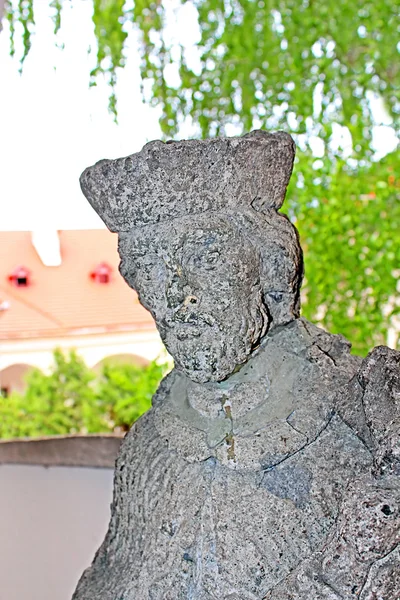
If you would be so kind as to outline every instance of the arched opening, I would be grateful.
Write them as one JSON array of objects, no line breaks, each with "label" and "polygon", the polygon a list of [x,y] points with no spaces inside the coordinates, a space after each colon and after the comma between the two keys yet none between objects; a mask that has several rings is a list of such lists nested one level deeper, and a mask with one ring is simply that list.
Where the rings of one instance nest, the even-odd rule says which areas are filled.
[{"label": "arched opening", "polygon": [[110,366],[125,364],[130,364],[138,366],[144,367],[148,365],[150,361],[140,356],[131,354],[120,354],[109,356],[104,358],[93,366],[92,369],[97,375],[101,373],[102,367],[105,365],[112,365]]},{"label": "arched opening", "polygon": [[27,364],[14,364],[0,371],[0,378],[1,396],[7,396],[14,392],[24,393],[26,386],[26,376],[34,367]]}]

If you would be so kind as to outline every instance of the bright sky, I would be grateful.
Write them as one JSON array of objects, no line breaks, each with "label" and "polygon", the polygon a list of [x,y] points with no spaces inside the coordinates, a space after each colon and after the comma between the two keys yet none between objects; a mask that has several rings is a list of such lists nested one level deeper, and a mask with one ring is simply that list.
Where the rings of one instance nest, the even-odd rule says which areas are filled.
[{"label": "bright sky", "polygon": [[[78,179],[83,169],[100,159],[124,156],[140,150],[147,141],[159,138],[161,133],[158,124],[159,111],[141,102],[139,68],[135,35],[131,33],[128,39],[127,66],[120,73],[117,87],[119,124],[115,124],[107,109],[109,91],[104,82],[93,89],[88,87],[89,73],[95,62],[94,53],[88,54],[88,47],[96,48],[91,19],[92,1],[78,0],[63,3],[62,26],[56,42],[65,44],[65,50],[56,49],[48,0],[35,0],[36,34],[21,77],[18,72],[19,62],[9,57],[8,27],[6,22],[0,39],[0,230],[21,230],[90,228],[103,227],[102,223],[81,194]],[[186,58],[196,73],[196,46],[199,36],[193,5],[186,2],[178,12],[178,0],[164,0],[169,12],[168,29],[170,41],[178,40],[185,46]],[[392,150],[397,142],[379,99],[371,99],[375,104],[380,126],[374,128],[376,149],[380,155]],[[316,139],[311,146],[317,157],[321,150]],[[177,76],[173,69],[167,75],[172,84]],[[190,131],[182,131],[181,137],[186,137]]]},{"label": "bright sky", "polygon": [[142,104],[140,96],[138,63],[133,36],[130,43],[128,66],[120,73],[118,88],[119,126],[115,125],[107,110],[108,90],[106,84],[88,89],[89,72],[94,65],[95,56],[86,52],[89,46],[95,47],[91,21],[92,3],[80,0],[64,4],[62,29],[59,41],[65,42],[65,50],[56,49],[47,0],[37,0],[35,4],[36,14],[36,34],[21,77],[18,72],[18,62],[9,57],[7,25],[0,34],[0,230],[31,230],[45,227],[61,229],[103,227],[102,223],[82,195],[77,178],[85,167],[101,159],[122,156],[138,151],[148,140],[159,138],[158,111]]}]

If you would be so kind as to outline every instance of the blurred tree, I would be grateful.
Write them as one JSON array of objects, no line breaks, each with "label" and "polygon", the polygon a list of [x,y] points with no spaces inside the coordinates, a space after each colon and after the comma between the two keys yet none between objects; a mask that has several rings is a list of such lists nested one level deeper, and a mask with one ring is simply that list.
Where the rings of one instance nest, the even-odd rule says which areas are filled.
[{"label": "blurred tree", "polygon": [[27,377],[27,388],[24,394],[14,392],[8,397],[2,398],[0,404],[0,438],[11,438],[82,433],[111,432],[117,429],[126,431],[138,417],[150,408],[152,396],[166,371],[165,365],[159,365],[154,362],[146,367],[140,367],[133,365],[105,365],[99,377],[95,376],[75,352],[64,354],[60,349],[54,352],[54,366],[50,374],[46,375],[34,368]]},{"label": "blurred tree", "polygon": [[151,362],[146,368],[130,364],[112,365],[106,364],[103,368],[96,392],[97,398],[106,403],[108,413],[114,426],[127,431],[131,424],[150,408],[152,397],[166,371],[165,365],[161,366],[155,362]]},{"label": "blurred tree", "polygon": [[[398,137],[400,106],[399,16],[398,3],[384,0],[367,0],[361,4],[347,0],[198,0],[171,3],[157,0],[136,0],[133,7],[124,0],[92,0],[94,28],[98,44],[97,65],[90,75],[92,84],[101,76],[105,76],[111,85],[110,108],[116,115],[115,85],[118,69],[125,64],[124,46],[131,23],[141,35],[138,50],[141,57],[142,90],[146,102],[162,107],[161,126],[166,136],[177,135],[183,126],[192,125],[197,135],[237,134],[256,128],[288,130],[294,137],[299,147],[299,156],[288,194],[287,209],[298,228],[306,250],[306,276],[304,314],[336,332],[340,331],[354,343],[355,350],[364,353],[373,345],[385,342],[387,331],[400,309],[396,287],[400,264],[398,155],[394,153],[377,162],[374,156],[373,137],[374,127],[386,122]],[[22,63],[29,51],[34,22],[33,0],[19,0],[7,3],[6,14],[10,25],[12,54],[17,22],[21,28],[24,45]],[[170,35],[171,13],[186,10],[189,5],[200,32],[197,45],[190,49],[184,44],[184,25],[181,21],[181,39]],[[53,0],[55,32],[60,28],[63,0]]]},{"label": "blurred tree", "polygon": [[5,0],[0,0],[0,32],[2,28],[2,19],[4,14],[5,4]]}]

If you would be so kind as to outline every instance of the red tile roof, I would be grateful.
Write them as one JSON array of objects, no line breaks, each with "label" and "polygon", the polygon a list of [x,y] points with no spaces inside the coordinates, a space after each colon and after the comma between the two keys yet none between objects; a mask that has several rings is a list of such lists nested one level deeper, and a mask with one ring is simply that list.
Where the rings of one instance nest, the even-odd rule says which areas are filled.
[{"label": "red tile roof", "polygon": [[[139,304],[136,293],[128,287],[118,272],[117,236],[104,230],[59,231],[62,263],[59,267],[45,267],[32,244],[30,232],[0,232],[0,305],[7,301],[10,307],[0,312],[0,339],[7,339],[32,337],[36,338],[103,331],[129,331],[139,329],[154,329],[154,322],[150,314]],[[16,287],[8,278],[20,265],[30,270],[30,284],[26,287]],[[90,276],[101,262],[107,263],[112,268],[109,284],[100,284]]]}]

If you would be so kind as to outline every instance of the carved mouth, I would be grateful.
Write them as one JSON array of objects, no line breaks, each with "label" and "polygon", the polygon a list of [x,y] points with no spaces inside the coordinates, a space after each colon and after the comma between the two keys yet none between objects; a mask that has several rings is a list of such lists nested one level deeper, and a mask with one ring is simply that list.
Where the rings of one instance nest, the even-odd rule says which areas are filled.
[{"label": "carved mouth", "polygon": [[162,327],[165,333],[168,331],[180,340],[185,340],[199,337],[216,324],[216,320],[213,316],[206,313],[199,314],[194,312],[187,312],[183,313],[174,313],[165,319],[162,324]]},{"label": "carved mouth", "polygon": [[215,318],[211,315],[207,313],[200,313],[185,311],[180,311],[172,314],[171,318],[167,320],[167,324],[174,327],[178,328],[183,327],[194,327],[203,328],[212,327],[216,322]]},{"label": "carved mouth", "polygon": [[181,341],[200,337],[204,332],[204,328],[198,326],[190,323],[180,323],[179,326],[174,326],[174,332],[177,338]]}]

